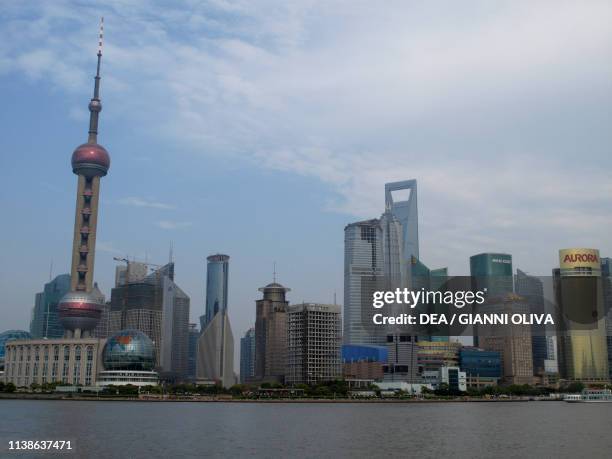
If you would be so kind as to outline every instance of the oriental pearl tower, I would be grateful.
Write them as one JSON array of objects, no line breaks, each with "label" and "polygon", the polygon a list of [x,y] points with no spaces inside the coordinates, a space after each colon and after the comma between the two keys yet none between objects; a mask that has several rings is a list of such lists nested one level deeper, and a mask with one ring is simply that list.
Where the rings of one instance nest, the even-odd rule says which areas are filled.
[{"label": "oriental pearl tower", "polygon": [[71,290],[62,299],[58,307],[60,320],[65,330],[65,336],[69,338],[80,338],[88,337],[101,317],[101,306],[92,294],[96,233],[97,225],[100,178],[106,175],[110,166],[110,157],[106,149],[97,142],[99,114],[102,108],[100,97],[100,74],[103,34],[103,17],[100,24],[99,42],[97,56],[97,68],[93,96],[89,104],[90,117],[88,137],[88,141],[75,149],[71,160],[72,170],[78,177],[71,269]]}]

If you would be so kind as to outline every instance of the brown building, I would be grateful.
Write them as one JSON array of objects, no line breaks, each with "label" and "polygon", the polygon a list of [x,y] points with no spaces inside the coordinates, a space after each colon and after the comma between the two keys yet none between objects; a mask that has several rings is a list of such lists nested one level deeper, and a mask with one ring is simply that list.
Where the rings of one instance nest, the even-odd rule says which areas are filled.
[{"label": "brown building", "polygon": [[286,294],[290,289],[274,282],[264,287],[259,289],[263,294],[263,298],[256,301],[255,346],[255,381],[279,382],[284,383],[287,365],[287,311],[289,303],[286,299]]},{"label": "brown building", "polygon": [[[500,352],[501,356],[502,377],[500,381],[501,384],[534,384],[532,352],[531,331],[530,325],[508,325],[503,327],[479,326],[479,347],[485,350]],[[521,297],[514,294],[508,294],[494,299],[479,309],[479,313],[520,314],[529,314],[529,306],[523,302]]]},{"label": "brown building", "polygon": [[419,371],[438,371],[440,367],[455,367],[459,366],[459,352],[461,348],[461,344],[457,342],[443,341],[418,341],[418,363]]},{"label": "brown building", "polygon": [[367,361],[352,362],[347,362],[343,363],[343,375],[344,379],[359,380],[382,380],[383,376],[383,362]]}]

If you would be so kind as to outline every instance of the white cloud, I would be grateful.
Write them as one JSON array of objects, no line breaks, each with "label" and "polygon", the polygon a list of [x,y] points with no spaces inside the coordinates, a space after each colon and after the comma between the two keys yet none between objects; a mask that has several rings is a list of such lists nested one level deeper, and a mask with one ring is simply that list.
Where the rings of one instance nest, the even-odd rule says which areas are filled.
[{"label": "white cloud", "polygon": [[133,196],[132,196],[119,199],[119,203],[130,206],[141,207],[153,208],[157,209],[170,210],[176,208],[172,205],[145,198]]},{"label": "white cloud", "polygon": [[107,241],[97,241],[96,244],[96,250],[99,251],[114,254],[122,254],[123,252],[114,246],[113,242]]},{"label": "white cloud", "polygon": [[176,221],[162,220],[157,222],[157,226],[162,229],[169,230],[174,230],[187,228],[191,226],[192,224],[191,222],[181,221],[183,222]]}]

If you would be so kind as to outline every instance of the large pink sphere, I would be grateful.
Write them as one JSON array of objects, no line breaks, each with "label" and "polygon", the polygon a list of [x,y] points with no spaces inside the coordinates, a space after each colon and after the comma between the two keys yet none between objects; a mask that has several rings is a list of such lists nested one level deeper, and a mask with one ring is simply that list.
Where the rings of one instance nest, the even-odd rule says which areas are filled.
[{"label": "large pink sphere", "polygon": [[110,157],[106,149],[102,146],[96,143],[87,143],[81,145],[75,149],[71,160],[73,171],[75,174],[88,176],[89,177],[106,175],[110,166]]}]

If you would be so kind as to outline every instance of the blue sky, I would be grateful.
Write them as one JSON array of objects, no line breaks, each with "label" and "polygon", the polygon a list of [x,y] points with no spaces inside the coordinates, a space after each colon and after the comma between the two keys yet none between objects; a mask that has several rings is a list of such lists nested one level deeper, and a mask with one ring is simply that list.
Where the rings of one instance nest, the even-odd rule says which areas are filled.
[{"label": "blue sky", "polygon": [[100,143],[111,152],[110,174],[103,179],[95,276],[107,296],[111,291],[117,254],[163,263],[173,240],[178,282],[191,297],[192,320],[204,312],[205,256],[219,251],[230,255],[230,314],[236,338],[253,323],[257,288],[271,281],[273,261],[277,261],[278,280],[291,288],[290,301],[332,302],[335,291],[342,302],[344,225],[357,219],[377,217],[382,210],[384,182],[414,178],[418,179],[421,253],[424,262],[432,267],[449,266],[451,274],[467,274],[469,255],[487,250],[512,253],[515,266],[537,275],[549,275],[560,247],[590,246],[612,256],[612,154],[612,28],[612,5],[608,2],[444,2],[363,2],[179,1],[116,1],[99,2],[7,2],[0,13],[0,201],[2,242],[0,329],[27,328],[34,295],[48,278],[51,259],[56,274],[68,271],[76,182],[69,165],[72,150],[87,139],[87,106],[92,90],[99,15],[105,17]]}]

